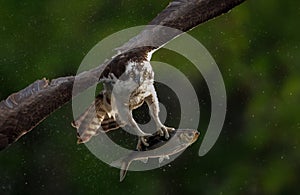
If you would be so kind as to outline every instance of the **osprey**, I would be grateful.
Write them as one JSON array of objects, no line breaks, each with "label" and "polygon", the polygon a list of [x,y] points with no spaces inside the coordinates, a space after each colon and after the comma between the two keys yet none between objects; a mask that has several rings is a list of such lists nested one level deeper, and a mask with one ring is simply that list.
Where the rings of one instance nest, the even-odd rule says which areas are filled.
[{"label": "osprey", "polygon": [[123,54],[120,54],[113,58],[106,66],[100,76],[99,81],[103,83],[104,88],[95,99],[91,106],[76,120],[71,125],[77,129],[78,143],[84,143],[90,140],[92,137],[97,135],[101,132],[107,132],[118,128],[127,125],[131,126],[139,138],[137,149],[140,149],[141,144],[148,146],[145,136],[152,136],[144,132],[138,125],[134,119],[132,114],[132,110],[136,109],[146,102],[149,108],[150,113],[154,120],[156,125],[156,129],[159,134],[167,139],[169,138],[169,132],[176,130],[162,124],[159,118],[159,104],[156,92],[154,86],[154,73],[151,66],[150,61],[152,54],[156,49],[155,47],[147,46],[138,48],[131,49]]},{"label": "osprey", "polygon": [[[107,63],[102,64],[98,67],[74,76],[62,77],[49,81],[45,79],[36,81],[22,90],[12,94],[6,99],[0,102],[0,151],[16,141],[22,136],[31,130],[56,110],[72,99],[76,95],[98,82],[103,82],[104,86],[104,90],[98,95],[93,103],[73,124],[78,130],[79,142],[85,142],[100,132],[99,128],[105,132],[117,128],[126,124],[130,124],[140,138],[139,141],[147,145],[144,136],[148,135],[141,130],[132,117],[132,110],[138,107],[145,101],[150,108],[150,112],[156,123],[157,129],[161,135],[168,137],[168,132],[174,129],[165,126],[161,123],[158,117],[159,108],[156,94],[153,84],[153,78],[154,74],[149,62],[152,53],[170,40],[204,22],[228,11],[246,0],[174,0],[148,24],[151,25],[119,49],[119,54],[113,58]],[[79,84],[78,90],[74,95],[73,86],[76,79]]]}]

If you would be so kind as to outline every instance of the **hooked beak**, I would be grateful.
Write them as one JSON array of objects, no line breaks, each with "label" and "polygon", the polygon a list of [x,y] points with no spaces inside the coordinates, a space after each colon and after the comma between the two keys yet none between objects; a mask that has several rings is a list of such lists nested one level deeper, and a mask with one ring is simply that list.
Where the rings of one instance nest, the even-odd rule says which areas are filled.
[{"label": "hooked beak", "polygon": [[140,75],[135,75],[134,82],[138,84],[139,86],[140,82]]},{"label": "hooked beak", "polygon": [[140,75],[136,75],[136,78],[134,80],[139,86],[142,82],[141,81],[141,76]]}]

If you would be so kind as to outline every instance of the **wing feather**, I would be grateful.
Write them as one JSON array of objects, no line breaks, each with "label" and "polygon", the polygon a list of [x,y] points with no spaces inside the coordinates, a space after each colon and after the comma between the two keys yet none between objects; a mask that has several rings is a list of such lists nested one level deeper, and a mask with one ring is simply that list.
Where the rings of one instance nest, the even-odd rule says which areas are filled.
[{"label": "wing feather", "polygon": [[[43,79],[35,82],[19,92],[13,94],[6,99],[0,102],[0,150],[5,148],[24,134],[28,132],[42,121],[54,111],[62,106],[74,96],[95,84],[99,81],[99,73],[103,72],[108,62],[88,71],[84,72],[77,76],[63,77],[50,81]],[[246,0],[175,0],[168,5],[160,14],[149,23],[149,27],[133,38],[117,50],[122,53],[126,52],[134,48],[145,46],[153,48],[158,48],[165,44],[173,38],[205,21],[217,16],[228,11]],[[170,27],[177,30],[166,31],[158,26],[163,26]],[[76,85],[76,91],[73,91],[74,80]],[[145,56],[145,51],[140,54]],[[119,69],[118,65],[115,69]]]},{"label": "wing feather", "polygon": [[246,0],[174,0],[161,12],[153,19],[143,31],[136,36],[131,39],[121,47],[117,48],[118,52],[122,53],[131,49],[140,47],[149,46],[159,48],[174,38],[183,33],[191,29],[204,22],[217,16],[227,12],[235,6],[245,1]]},{"label": "wing feather", "polygon": [[[30,131],[53,112],[72,99],[72,97],[91,86],[97,83],[99,79],[99,75],[107,65],[102,65],[90,71],[84,72],[75,77],[73,76],[57,78],[51,81],[44,79],[36,81],[22,90],[11,95],[7,99],[0,102],[0,150],[2,150],[17,140],[23,135]],[[76,77],[76,91],[72,90]]]}]

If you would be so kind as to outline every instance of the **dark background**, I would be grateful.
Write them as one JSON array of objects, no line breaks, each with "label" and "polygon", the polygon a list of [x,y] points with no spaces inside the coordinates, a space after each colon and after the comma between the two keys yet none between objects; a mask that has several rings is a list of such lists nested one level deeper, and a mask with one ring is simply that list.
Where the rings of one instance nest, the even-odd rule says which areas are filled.
[{"label": "dark background", "polygon": [[[299,143],[300,129],[299,106],[300,94],[299,60],[300,56],[299,43],[300,27],[299,22],[300,2],[291,0],[281,1],[263,0],[265,1],[248,1],[235,8],[231,12],[203,24],[189,32],[207,48],[215,59],[223,76],[227,91],[228,105],[226,120],[221,135],[212,150],[202,158],[197,155],[210,115],[210,100],[205,83],[200,76],[195,76],[190,69],[186,60],[169,51],[162,50],[155,53],[153,60],[166,62],[180,68],[189,76],[199,96],[201,111],[199,131],[203,134],[199,140],[168,166],[145,172],[129,172],[124,182],[119,182],[119,170],[111,167],[93,156],[84,145],[77,145],[75,129],[70,126],[72,119],[72,111],[70,103],[53,114],[36,128],[6,150],[0,152],[0,194],[58,194],[65,193],[84,194],[243,194],[297,194],[300,169],[299,163],[300,159]],[[61,76],[74,75],[81,61],[89,50],[102,39],[115,32],[133,26],[146,24],[167,5],[169,1],[152,0],[138,1],[128,0],[119,1],[89,0],[85,1],[73,0],[69,1],[1,0],[0,8],[0,98],[4,99],[10,94],[23,88],[38,79],[45,77],[52,79]],[[161,98],[164,93],[158,93]]]}]

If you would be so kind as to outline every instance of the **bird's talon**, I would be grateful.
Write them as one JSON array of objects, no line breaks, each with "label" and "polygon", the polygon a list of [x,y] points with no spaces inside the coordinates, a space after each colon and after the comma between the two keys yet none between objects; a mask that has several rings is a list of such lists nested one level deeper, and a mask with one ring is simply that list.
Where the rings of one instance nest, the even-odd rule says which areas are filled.
[{"label": "bird's talon", "polygon": [[141,139],[141,140],[143,144],[143,145],[148,146],[150,145],[148,144],[146,139],[144,138]]},{"label": "bird's talon", "polygon": [[169,139],[170,135],[169,137],[169,133],[166,133],[165,135],[165,139]]},{"label": "bird's talon", "polygon": [[158,131],[161,137],[162,136],[164,135],[164,131],[161,129],[158,130]]},{"label": "bird's talon", "polygon": [[160,135],[161,136],[165,136],[165,139],[169,139],[170,135],[169,136],[169,132],[175,131],[175,128],[163,126],[159,128],[158,131]]},{"label": "bird's talon", "polygon": [[138,143],[137,144],[136,148],[139,152],[142,148],[142,144],[143,145],[147,147],[150,145],[147,143],[147,139],[144,138],[146,137],[139,137]]}]

